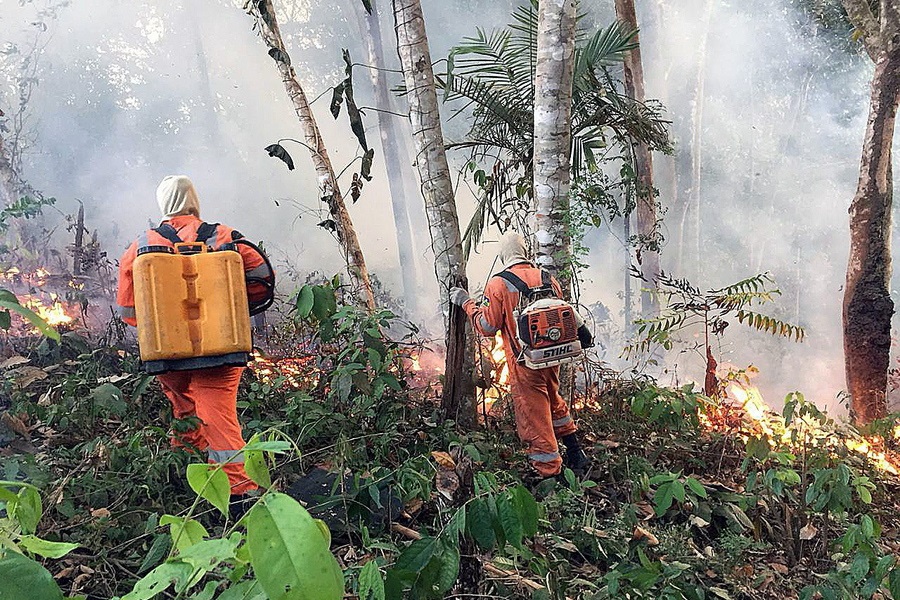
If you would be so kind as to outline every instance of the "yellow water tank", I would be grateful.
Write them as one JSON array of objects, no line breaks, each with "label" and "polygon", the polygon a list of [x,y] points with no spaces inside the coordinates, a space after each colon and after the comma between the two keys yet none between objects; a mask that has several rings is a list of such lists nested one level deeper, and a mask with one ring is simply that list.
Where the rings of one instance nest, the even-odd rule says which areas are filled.
[{"label": "yellow water tank", "polygon": [[246,364],[252,347],[250,322],[243,262],[240,254],[233,250],[210,251],[203,243],[181,243],[172,248],[165,246],[151,246],[140,250],[133,267],[136,316],[140,354],[146,370],[150,373]]}]

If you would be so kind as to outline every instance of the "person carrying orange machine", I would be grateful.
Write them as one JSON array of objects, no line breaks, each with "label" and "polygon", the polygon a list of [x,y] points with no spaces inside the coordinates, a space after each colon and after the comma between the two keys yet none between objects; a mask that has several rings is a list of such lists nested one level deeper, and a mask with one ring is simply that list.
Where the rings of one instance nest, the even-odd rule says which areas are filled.
[{"label": "person carrying orange machine", "polygon": [[[540,477],[547,478],[558,476],[563,465],[577,472],[583,471],[591,462],[580,446],[576,434],[577,428],[570,414],[568,406],[559,393],[559,365],[533,369],[523,363],[520,342],[517,336],[517,315],[522,293],[514,282],[534,289],[548,281],[556,298],[562,298],[562,291],[558,281],[529,261],[525,238],[516,232],[508,232],[501,237],[499,258],[505,270],[489,279],[481,306],[472,300],[464,289],[455,287],[450,290],[451,302],[462,307],[472,320],[474,327],[481,335],[492,337],[500,331],[510,375],[510,385],[518,436],[527,447],[527,456]],[[579,319],[579,338],[583,337],[586,345],[590,345],[590,334]],[[565,462],[559,452],[558,439],[566,446]]]},{"label": "person carrying orange machine", "polygon": [[[225,463],[223,467],[231,485],[232,513],[242,514],[241,506],[247,503],[258,486],[246,475],[241,450],[245,444],[237,414],[236,402],[239,383],[248,357],[246,352],[213,357],[190,357],[177,360],[144,362],[146,370],[156,374],[165,395],[170,399],[176,420],[195,416],[200,422],[198,427],[173,439],[173,445],[187,445],[206,452],[210,463]],[[184,176],[167,176],[159,185],[156,192],[158,204],[164,219],[159,227],[148,230],[132,243],[120,259],[117,301],[121,318],[130,325],[137,326],[140,339],[147,309],[136,308],[135,261],[145,252],[161,252],[165,255],[176,253],[184,246],[202,246],[202,251],[232,250],[238,253],[243,266],[250,312],[255,308],[264,310],[270,303],[274,285],[274,273],[267,258],[257,247],[245,241],[239,232],[222,224],[209,224],[200,219],[199,199],[191,180]],[[213,303],[199,298],[197,315],[207,311]],[[189,331],[174,323],[161,323],[157,326],[174,331]],[[245,350],[249,351],[249,314],[246,314],[247,328]],[[241,312],[249,311],[241,296]],[[153,272],[150,278],[159,277],[162,270]],[[137,296],[139,304],[141,296],[139,288]],[[142,344],[142,359],[146,351]],[[180,296],[174,302],[181,303]]]}]

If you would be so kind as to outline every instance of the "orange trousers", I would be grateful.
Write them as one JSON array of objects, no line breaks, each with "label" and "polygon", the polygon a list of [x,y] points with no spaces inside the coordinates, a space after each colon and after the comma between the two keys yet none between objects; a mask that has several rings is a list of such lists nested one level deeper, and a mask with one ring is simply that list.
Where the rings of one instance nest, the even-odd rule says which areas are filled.
[{"label": "orange trousers", "polygon": [[561,472],[562,461],[556,439],[575,432],[577,428],[570,414],[568,405],[559,394],[559,367],[533,370],[510,360],[510,381],[518,436],[527,447],[526,452],[531,463],[540,475],[549,477]]},{"label": "orange trousers", "polygon": [[164,392],[171,402],[175,418],[197,417],[200,421],[199,427],[191,431],[177,434],[172,443],[190,445],[207,452],[209,463],[225,463],[223,468],[229,479],[232,494],[241,494],[259,487],[246,475],[241,450],[245,444],[237,414],[236,402],[238,387],[244,367],[218,367],[206,369],[168,372],[157,376]]}]

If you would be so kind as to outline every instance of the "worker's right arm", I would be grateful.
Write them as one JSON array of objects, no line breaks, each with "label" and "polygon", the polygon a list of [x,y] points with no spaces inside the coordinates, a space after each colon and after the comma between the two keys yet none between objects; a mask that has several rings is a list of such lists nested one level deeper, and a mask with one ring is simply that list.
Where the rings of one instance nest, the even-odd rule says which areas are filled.
[{"label": "worker's right arm", "polygon": [[508,301],[509,294],[504,280],[498,277],[492,277],[487,284],[483,300],[480,305],[470,298],[464,303],[463,308],[472,319],[474,327],[482,336],[493,337],[502,327],[506,314],[506,305]]},{"label": "worker's right arm", "polygon": [[123,321],[132,326],[136,326],[135,303],[133,273],[133,264],[137,254],[137,243],[135,240],[119,260],[119,277],[117,293],[117,298],[118,312]]}]

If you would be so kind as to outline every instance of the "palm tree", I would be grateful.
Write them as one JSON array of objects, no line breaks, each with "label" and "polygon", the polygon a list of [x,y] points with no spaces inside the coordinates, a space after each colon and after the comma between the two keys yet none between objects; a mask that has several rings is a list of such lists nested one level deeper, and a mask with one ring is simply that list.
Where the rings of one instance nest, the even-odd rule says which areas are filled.
[{"label": "palm tree", "polygon": [[[512,15],[513,22],[505,28],[488,33],[482,30],[453,49],[448,57],[446,74],[435,79],[446,101],[462,101],[463,105],[454,115],[472,108],[472,125],[465,139],[448,147],[472,150],[470,166],[482,191],[479,203],[464,235],[464,245],[467,255],[480,239],[484,228],[492,224],[503,230],[513,222],[523,226],[532,202],[532,169],[534,118],[534,76],[537,59],[537,0],[517,8]],[[636,47],[636,30],[618,22],[589,34],[581,27],[577,30],[572,109],[572,174],[574,178],[591,170],[612,151],[619,151],[630,161],[632,144],[645,143],[653,150],[670,151],[666,122],[662,117],[658,106],[638,102],[621,93],[609,68],[622,62],[625,53]],[[490,172],[479,170],[477,163],[491,157],[495,162]]]}]

